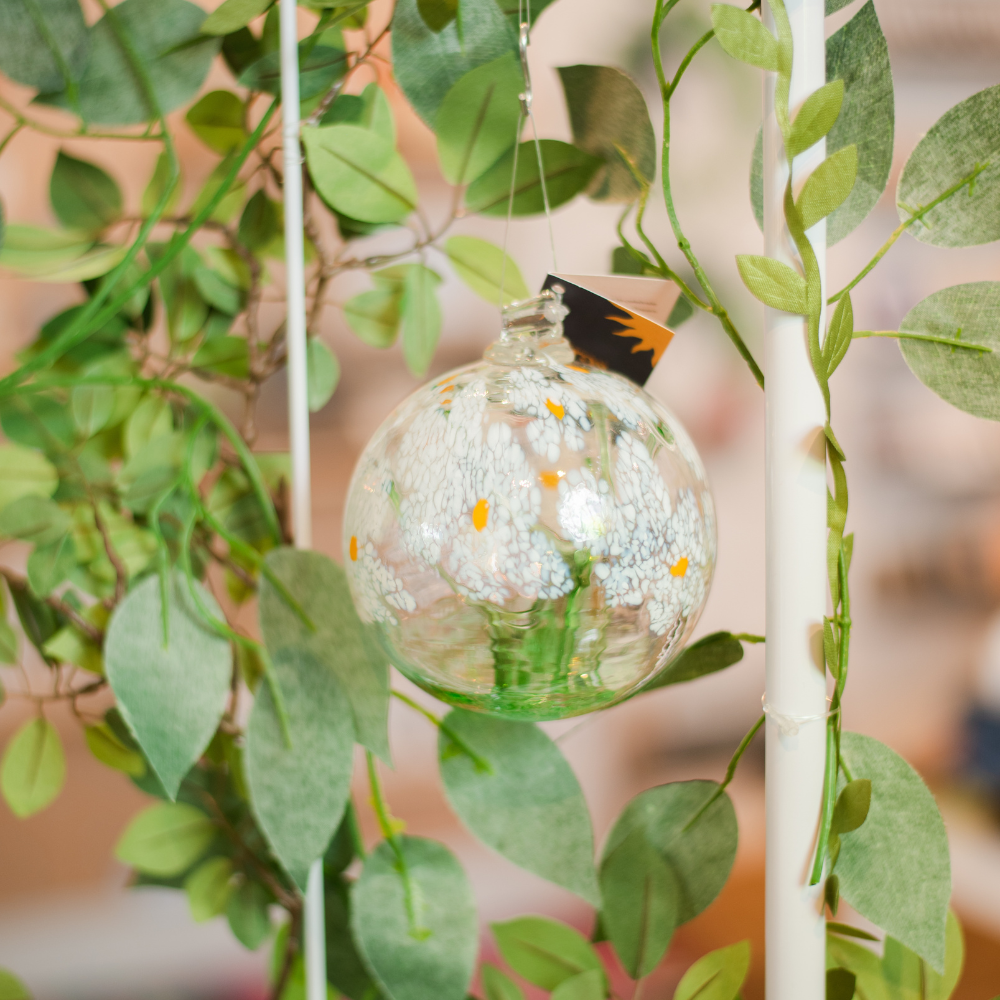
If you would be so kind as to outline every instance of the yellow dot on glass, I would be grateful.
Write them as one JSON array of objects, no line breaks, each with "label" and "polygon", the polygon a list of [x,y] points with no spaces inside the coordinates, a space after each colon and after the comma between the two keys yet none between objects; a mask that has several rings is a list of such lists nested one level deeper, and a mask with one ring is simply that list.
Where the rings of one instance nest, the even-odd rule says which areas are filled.
[{"label": "yellow dot on glass", "polygon": [[564,473],[560,471],[543,471],[539,473],[539,479],[544,486],[550,489],[555,489]]},{"label": "yellow dot on glass", "polygon": [[565,413],[565,409],[563,405],[554,402],[548,398],[546,400],[546,406],[553,415],[557,417],[557,419],[562,420]]},{"label": "yellow dot on glass", "polygon": [[671,575],[675,577],[683,577],[686,573],[689,562],[687,557],[683,557],[670,567]]},{"label": "yellow dot on glass", "polygon": [[357,536],[352,535],[350,539],[349,548],[350,557],[352,561],[357,561],[358,553],[358,543]]},{"label": "yellow dot on glass", "polygon": [[482,531],[485,527],[487,523],[489,504],[486,499],[480,499],[474,507],[472,515],[473,524],[477,531]]}]

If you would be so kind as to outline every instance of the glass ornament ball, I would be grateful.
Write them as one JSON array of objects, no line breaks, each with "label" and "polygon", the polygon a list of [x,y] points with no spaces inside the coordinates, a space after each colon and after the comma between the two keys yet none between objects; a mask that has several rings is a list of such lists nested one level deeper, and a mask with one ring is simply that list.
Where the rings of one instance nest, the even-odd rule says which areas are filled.
[{"label": "glass ornament ball", "polygon": [[563,307],[557,293],[548,292],[505,310],[502,335],[478,363],[457,369],[411,394],[381,425],[359,459],[350,485],[345,520],[345,564],[353,598],[361,618],[372,625],[389,660],[414,683],[449,704],[516,719],[549,720],[583,714],[625,699],[658,673],[687,640],[706,602],[717,552],[714,507],[702,462],[683,427],[667,409],[626,377],[579,361],[562,334]]}]

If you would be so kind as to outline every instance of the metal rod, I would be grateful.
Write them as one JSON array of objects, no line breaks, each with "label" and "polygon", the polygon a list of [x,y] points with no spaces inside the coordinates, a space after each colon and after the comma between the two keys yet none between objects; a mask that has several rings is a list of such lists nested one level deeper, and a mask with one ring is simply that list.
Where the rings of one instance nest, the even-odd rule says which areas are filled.
[{"label": "metal rod", "polygon": [[[826,689],[822,649],[822,621],[825,610],[826,486],[823,400],[810,365],[805,319],[768,308],[765,317],[766,415],[766,701],[770,709],[766,733],[766,994],[769,1000],[822,1000],[825,996],[825,923],[821,906],[821,886],[808,887],[810,864],[816,840],[824,774]],[[764,253],[796,266],[781,207],[788,170],[774,111],[775,75],[767,72],[764,87]],[[824,0],[785,0],[795,42],[790,101],[792,116],[807,96],[825,83]],[[825,156],[825,140],[797,157],[793,165],[793,191]],[[822,222],[808,232],[825,281],[826,224]],[[810,720],[797,727],[781,726],[782,715]],[[774,30],[769,7],[765,4],[764,23]]]},{"label": "metal rod", "polygon": [[[286,269],[286,326],[289,424],[292,477],[292,523],[294,543],[297,548],[308,549],[312,543],[310,445],[307,381],[307,355],[304,266],[302,156],[299,134],[300,120],[297,5],[295,0],[280,0],[282,116]],[[322,859],[317,859],[310,869],[305,900],[304,935],[307,1000],[326,1000],[325,914]]]}]

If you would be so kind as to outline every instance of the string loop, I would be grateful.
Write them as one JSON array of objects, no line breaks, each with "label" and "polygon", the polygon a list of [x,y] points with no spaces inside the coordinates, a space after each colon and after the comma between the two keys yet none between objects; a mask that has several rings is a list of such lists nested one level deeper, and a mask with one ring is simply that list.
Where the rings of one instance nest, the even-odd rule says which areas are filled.
[{"label": "string loop", "polygon": [[[825,713],[801,716],[782,713],[778,711],[766,701],[766,694],[761,697],[763,712],[777,725],[782,736],[797,736],[802,725],[813,722],[825,720],[840,712],[840,708],[829,710]],[[830,704],[831,699],[827,698],[827,703]]]}]

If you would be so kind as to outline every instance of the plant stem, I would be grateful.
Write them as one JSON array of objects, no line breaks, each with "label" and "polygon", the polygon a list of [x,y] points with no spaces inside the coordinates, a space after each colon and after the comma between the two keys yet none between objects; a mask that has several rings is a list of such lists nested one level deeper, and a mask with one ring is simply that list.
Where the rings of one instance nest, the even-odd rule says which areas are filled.
[{"label": "plant stem", "polygon": [[391,695],[416,711],[433,724],[464,753],[472,760],[477,770],[491,774],[495,772],[490,763],[474,751],[464,739],[446,722],[402,692],[396,689],[391,689]]},{"label": "plant stem", "polygon": [[809,884],[814,885],[820,881],[825,863],[831,828],[832,816],[836,800],[837,773],[836,724],[836,716],[831,714],[827,719],[826,762],[820,823],[820,831],[814,863]]},{"label": "plant stem", "polygon": [[957,339],[928,334],[915,333],[903,331],[877,331],[866,330],[862,331],[854,331],[852,339],[883,338],[910,339],[944,344],[951,347],[977,351],[983,353],[992,353],[993,349],[989,346],[961,341]]}]

